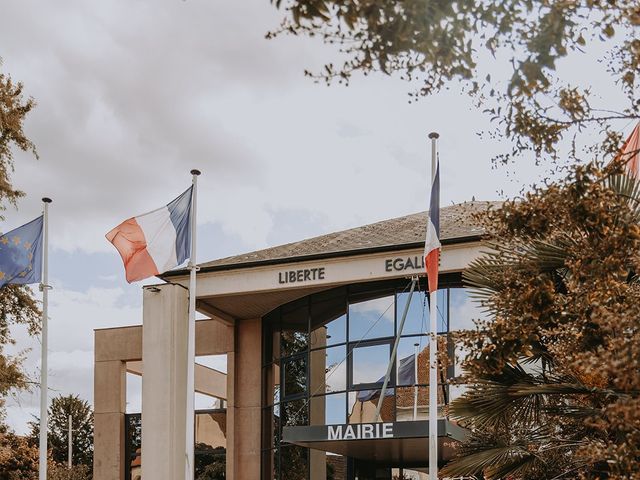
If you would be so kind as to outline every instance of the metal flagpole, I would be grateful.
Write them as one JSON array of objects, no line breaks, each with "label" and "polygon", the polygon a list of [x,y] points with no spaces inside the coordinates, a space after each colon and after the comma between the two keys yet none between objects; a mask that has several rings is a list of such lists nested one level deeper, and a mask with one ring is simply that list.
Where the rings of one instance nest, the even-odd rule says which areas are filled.
[{"label": "metal flagpole", "polygon": [[40,287],[43,296],[42,319],[41,347],[40,410],[39,454],[39,480],[47,480],[47,442],[48,420],[48,371],[48,291],[51,288],[48,283],[48,206],[52,201],[49,197],[42,198],[43,206],[43,253],[42,276]]},{"label": "metal flagpole", "polygon": [[195,318],[196,296],[196,273],[198,269],[196,258],[196,225],[197,203],[197,179],[201,172],[196,169],[191,170],[193,188],[192,193],[190,223],[191,233],[191,250],[188,268],[190,271],[189,294],[188,343],[187,350],[187,376],[186,421],[186,461],[185,480],[194,480],[194,449],[195,445],[194,418],[195,409],[194,400],[194,390],[195,383],[194,379],[195,357]]},{"label": "metal flagpole", "polygon": [[[438,371],[437,359],[437,290],[430,293],[430,350],[429,359],[429,480],[437,480],[438,476],[438,469],[437,460],[438,456],[437,431],[437,419],[438,421],[437,408],[438,404],[437,399],[437,369]],[[437,140],[439,136],[437,132],[433,132],[428,135],[431,140],[432,152],[431,172],[432,186],[436,175],[437,151]]]},{"label": "metal flagpole", "polygon": [[419,343],[415,343],[414,346],[414,394],[413,417],[413,421],[417,420],[417,414],[418,392],[418,369]]},{"label": "metal flagpole", "polygon": [[72,467],[73,443],[72,445],[73,438],[72,417],[72,415],[69,415],[68,418],[68,468],[71,469]]}]

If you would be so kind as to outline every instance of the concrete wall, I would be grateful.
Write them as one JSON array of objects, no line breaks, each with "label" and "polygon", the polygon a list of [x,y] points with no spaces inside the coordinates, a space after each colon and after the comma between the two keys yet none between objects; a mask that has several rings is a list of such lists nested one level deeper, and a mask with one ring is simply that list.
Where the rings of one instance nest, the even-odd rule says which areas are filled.
[{"label": "concrete wall", "polygon": [[[127,461],[125,457],[125,431],[124,418],[126,410],[126,373],[127,363],[139,364],[143,357],[143,326],[133,326],[96,330],[94,336],[94,480],[123,480]],[[198,320],[196,324],[196,355],[213,355],[226,354],[233,350],[234,329],[216,320]],[[151,324],[157,317],[153,314],[144,320]],[[216,383],[215,387],[222,391],[224,386]],[[228,378],[224,390],[230,386]]]},{"label": "concrete wall", "polygon": [[142,381],[142,466],[143,478],[158,480],[171,480],[184,477],[186,462],[185,450],[186,444],[186,429],[185,418],[187,394],[186,390],[188,315],[188,292],[185,288],[171,284],[145,289],[143,295],[143,355],[144,375]]},{"label": "concrete wall", "polygon": [[235,347],[234,352],[228,354],[227,366],[228,374],[227,440],[229,447],[227,451],[227,480],[260,479],[261,441],[261,409],[262,323],[260,319],[238,321],[235,328]]}]

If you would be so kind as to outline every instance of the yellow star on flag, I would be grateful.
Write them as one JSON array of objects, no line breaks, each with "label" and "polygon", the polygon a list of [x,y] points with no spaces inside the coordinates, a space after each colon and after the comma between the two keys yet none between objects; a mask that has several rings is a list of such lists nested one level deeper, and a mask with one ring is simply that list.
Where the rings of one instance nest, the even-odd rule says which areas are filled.
[{"label": "yellow star on flag", "polygon": [[13,238],[13,242],[16,246],[20,244],[20,237],[17,237],[17,236]]},{"label": "yellow star on flag", "polygon": [[30,248],[32,244],[29,242],[25,242],[24,247],[25,249],[29,249]]},{"label": "yellow star on flag", "polygon": [[0,238],[0,243],[4,243],[2,244],[7,245],[9,243],[9,239],[5,236],[4,236]]},{"label": "yellow star on flag", "polygon": [[0,272],[0,280],[3,280],[5,277],[5,273],[1,271]]}]

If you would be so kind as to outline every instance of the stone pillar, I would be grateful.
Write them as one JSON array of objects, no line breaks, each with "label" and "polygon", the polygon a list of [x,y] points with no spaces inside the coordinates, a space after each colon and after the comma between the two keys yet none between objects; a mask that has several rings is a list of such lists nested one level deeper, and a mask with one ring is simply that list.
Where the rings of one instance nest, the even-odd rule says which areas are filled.
[{"label": "stone pillar", "polygon": [[254,319],[237,321],[235,328],[235,345],[234,352],[228,354],[227,364],[229,388],[227,393],[228,397],[227,416],[228,421],[227,480],[260,479],[261,451],[261,415],[262,319]]},{"label": "stone pillar", "polygon": [[142,381],[142,478],[157,480],[171,480],[183,478],[186,466],[185,447],[186,377],[188,318],[188,290],[178,285],[168,284],[145,288],[143,294],[143,357],[144,373]]},{"label": "stone pillar", "polygon": [[[95,429],[94,442],[94,455],[93,478],[97,480],[124,480],[125,451],[124,444],[124,417],[126,405],[126,371],[125,362],[117,360],[109,360],[103,361],[96,359],[94,366],[94,425]],[[98,337],[96,337],[96,352],[98,348]]]}]

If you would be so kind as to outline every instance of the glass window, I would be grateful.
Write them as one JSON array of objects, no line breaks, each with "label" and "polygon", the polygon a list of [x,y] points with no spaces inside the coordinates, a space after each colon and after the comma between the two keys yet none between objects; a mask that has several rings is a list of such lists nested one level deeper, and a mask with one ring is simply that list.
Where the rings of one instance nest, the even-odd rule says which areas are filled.
[{"label": "glass window", "polygon": [[[429,312],[427,304],[426,297],[424,292],[414,291],[412,296],[404,326],[402,330],[402,335],[421,334],[426,333],[429,328]],[[397,295],[397,328],[400,329],[401,320],[409,297],[409,292],[402,292]]]},{"label": "glass window", "polygon": [[304,393],[306,390],[307,370],[307,360],[306,356],[298,356],[284,361],[284,397],[287,398],[295,395]]},{"label": "glass window", "polygon": [[[348,423],[370,423],[375,422],[375,415],[380,396],[380,389],[374,390],[353,391],[348,393]],[[383,400],[380,416],[380,420],[384,422],[391,422],[395,421],[395,390],[389,387]]]},{"label": "glass window", "polygon": [[354,347],[351,354],[351,365],[352,383],[353,385],[381,383],[387,370],[390,357],[390,346],[387,342],[383,344]]},{"label": "glass window", "polygon": [[280,447],[280,471],[282,480],[306,480],[308,473],[308,449],[292,445],[288,445]]},{"label": "glass window", "polygon": [[382,297],[349,304],[349,340],[354,341],[393,336],[394,334],[394,295],[390,295]]},{"label": "glass window", "polygon": [[296,302],[290,306],[283,308],[281,319],[281,340],[282,356],[289,356],[306,350],[308,346],[308,338],[309,316],[308,299],[305,298],[304,301]]},{"label": "glass window", "polygon": [[308,403],[306,399],[301,399],[283,403],[280,405],[281,421],[281,426],[293,426],[308,425]]},{"label": "glass window", "polygon": [[429,402],[428,391],[428,387],[420,386],[416,387],[412,386],[410,387],[398,387],[396,390],[396,421],[404,421],[423,420],[428,420],[428,408]]},{"label": "glass window", "polygon": [[311,425],[323,425],[342,424],[346,423],[346,393],[340,393],[336,394],[325,395],[311,398],[310,403],[310,419]]},{"label": "glass window", "polygon": [[339,289],[335,291],[324,292],[316,296],[312,297],[310,310],[311,316],[311,348],[320,348],[329,345],[334,345],[346,342],[346,289]]},{"label": "glass window", "polygon": [[346,346],[338,346],[325,349],[315,350],[310,352],[310,391],[311,395],[342,391],[346,390],[346,373],[347,369],[346,350]]},{"label": "glass window", "polygon": [[[417,336],[411,337],[401,338],[398,346],[396,366],[396,385],[415,385],[416,369],[427,371],[429,363],[429,352],[428,347],[429,337],[425,336]],[[424,380],[425,373],[418,371],[418,381]],[[418,360],[416,365],[416,349]]]},{"label": "glass window", "polygon": [[473,320],[478,319],[486,318],[477,302],[471,299],[466,289],[462,288],[452,288],[450,291],[450,313],[451,331],[474,329],[475,327]]}]

